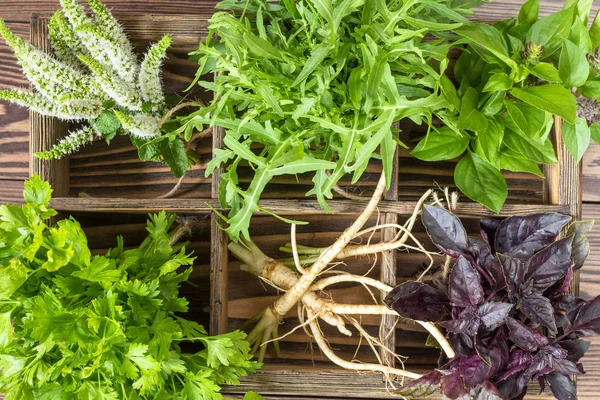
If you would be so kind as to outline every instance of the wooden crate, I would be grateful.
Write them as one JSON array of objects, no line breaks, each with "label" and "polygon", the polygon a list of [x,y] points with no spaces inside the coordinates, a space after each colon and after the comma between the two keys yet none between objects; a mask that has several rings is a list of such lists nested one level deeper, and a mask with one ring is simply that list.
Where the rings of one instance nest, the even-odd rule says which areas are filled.
[{"label": "wooden crate", "polygon": [[[219,333],[234,329],[274,299],[277,294],[274,289],[261,286],[257,278],[241,272],[238,263],[228,255],[226,235],[218,228],[218,217],[214,210],[219,208],[217,190],[220,180],[219,169],[209,178],[204,178],[204,170],[213,148],[222,146],[223,131],[215,127],[212,138],[199,143],[198,151],[203,157],[202,162],[189,172],[177,197],[169,199],[155,198],[169,191],[177,181],[165,165],[139,162],[135,148],[119,138],[109,148],[103,143],[95,143],[72,157],[59,161],[43,161],[32,158],[31,171],[51,183],[55,190],[51,206],[60,211],[71,213],[103,213],[109,223],[119,213],[145,213],[162,210],[179,213],[205,215],[210,233],[210,246],[199,246],[210,258],[210,333]],[[244,379],[241,386],[226,389],[232,395],[255,389],[265,395],[285,396],[304,396],[309,385],[312,393],[325,397],[390,398],[382,376],[342,370],[324,359],[317,351],[312,353],[309,338],[300,331],[282,340],[283,357],[276,358],[268,352],[265,365],[259,372]],[[333,242],[338,235],[364,207],[382,168],[374,161],[358,185],[341,184],[355,194],[365,197],[365,202],[337,198],[329,202],[333,214],[324,214],[316,200],[302,197],[309,182],[307,177],[300,177],[299,181],[281,180],[272,183],[261,205],[275,213],[312,221],[307,227],[299,227],[299,241],[303,244],[326,245]],[[560,121],[556,120],[554,132],[559,164],[545,167],[546,181],[523,174],[506,173],[510,196],[499,216],[522,215],[537,212],[563,212],[579,219],[581,215],[581,167],[577,166],[560,139]],[[206,34],[209,15],[187,16],[124,16],[120,19],[138,49],[145,49],[149,41],[156,41],[163,34],[173,35],[173,46],[166,64],[165,83],[169,90],[176,91],[187,87],[196,69],[186,56]],[[387,222],[402,221],[411,213],[420,194],[435,184],[454,187],[452,173],[456,160],[442,163],[424,163],[413,158],[405,151],[400,151],[394,162],[394,182],[379,205],[380,217]],[[372,333],[380,332],[388,348],[410,357],[407,365],[417,372],[426,372],[436,366],[436,351],[425,348],[425,333],[414,326],[405,324],[395,328],[392,316],[363,321]],[[278,258],[284,256],[276,249],[289,240],[289,227],[271,216],[255,215],[250,232],[268,255]],[[421,261],[413,256],[389,252],[380,257],[371,274],[391,286],[415,275]],[[46,150],[67,132],[65,123],[31,113],[31,153]],[[47,31],[48,16],[33,16],[30,37],[34,45],[48,50]],[[483,206],[462,200],[456,213],[463,219],[494,215]],[[351,358],[358,341],[330,333],[331,344]],[[348,287],[333,291],[345,301],[359,300],[361,295]],[[404,139],[419,136],[419,127],[402,124]],[[349,270],[362,271],[371,266],[368,259],[348,263]],[[290,314],[280,333],[298,324]],[[578,270],[571,289],[572,294],[578,293],[579,274]],[[367,347],[363,346],[357,351],[360,356],[368,357]],[[202,305],[192,303],[192,310],[198,313]],[[384,229],[380,234],[385,238],[393,233]]]}]

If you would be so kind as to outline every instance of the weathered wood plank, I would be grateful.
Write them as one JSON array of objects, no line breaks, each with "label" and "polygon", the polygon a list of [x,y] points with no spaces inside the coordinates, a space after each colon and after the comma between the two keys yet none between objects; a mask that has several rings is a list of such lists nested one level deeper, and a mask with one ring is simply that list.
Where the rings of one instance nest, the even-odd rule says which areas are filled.
[{"label": "weathered wood plank", "polygon": [[[174,212],[205,214],[214,209],[221,210],[218,200],[214,199],[146,199],[104,198],[85,197],[81,198],[53,198],[51,204],[55,209],[63,211],[118,212],[147,212],[164,210]],[[496,214],[478,203],[459,203],[456,214],[462,216],[499,216],[522,215],[540,212],[568,212],[568,207],[561,205],[510,204],[505,205],[500,214]],[[300,215],[325,214],[316,200],[261,200],[258,205],[275,213],[283,215],[302,214]],[[357,214],[363,209],[367,202],[354,200],[333,200],[328,203],[334,214]],[[405,215],[411,214],[415,206],[416,202],[382,200],[379,204],[378,208],[380,212],[390,212]]]}]

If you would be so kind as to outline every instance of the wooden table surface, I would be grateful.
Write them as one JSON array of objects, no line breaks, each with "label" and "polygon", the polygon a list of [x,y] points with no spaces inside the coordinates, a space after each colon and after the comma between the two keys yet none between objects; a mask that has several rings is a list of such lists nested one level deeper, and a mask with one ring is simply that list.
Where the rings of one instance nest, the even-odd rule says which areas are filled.
[{"label": "wooden table surface", "polygon": [[[29,176],[29,116],[27,111],[0,101],[0,203],[21,201],[23,181]],[[193,14],[212,11],[214,3],[212,0],[103,0],[116,15],[167,14]],[[0,0],[0,16],[14,32],[28,39],[31,13],[50,14],[58,8],[58,0]],[[600,146],[592,144],[583,159],[583,219],[600,219]],[[600,337],[594,341],[583,361],[588,374],[578,380],[579,399],[595,400],[600,398]],[[585,297],[591,297],[600,293],[600,222],[592,233],[592,253],[581,273],[581,294]],[[0,88],[13,88],[24,87],[28,85],[10,50],[4,43],[0,43]],[[517,14],[522,0],[501,0],[484,6],[477,14],[486,19],[499,19]],[[557,11],[562,7],[563,1],[551,0],[541,0],[541,15]],[[596,0],[593,5],[596,10],[600,5],[600,1]]]}]

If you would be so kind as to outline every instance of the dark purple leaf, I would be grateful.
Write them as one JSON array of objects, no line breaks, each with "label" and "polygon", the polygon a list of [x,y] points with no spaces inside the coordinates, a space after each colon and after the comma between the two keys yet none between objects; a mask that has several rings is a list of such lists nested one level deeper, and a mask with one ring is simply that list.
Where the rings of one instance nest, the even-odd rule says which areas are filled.
[{"label": "dark purple leaf", "polygon": [[490,366],[485,363],[477,353],[472,353],[469,357],[461,357],[459,370],[464,382],[467,387],[474,387],[480,384],[486,380],[490,371]]},{"label": "dark purple leaf", "polygon": [[530,367],[532,363],[533,357],[528,351],[524,351],[520,349],[516,349],[511,352],[509,361],[506,366],[505,371],[496,379],[499,381],[505,380],[515,374],[525,370]]},{"label": "dark purple leaf", "polygon": [[461,222],[455,215],[441,207],[424,205],[422,211],[422,222],[433,242],[439,247],[455,258],[464,254],[468,247],[467,235]]},{"label": "dark purple leaf", "polygon": [[[493,253],[488,245],[480,239],[470,237],[468,238],[469,244],[470,255],[476,263],[490,274],[494,281],[494,290],[499,290],[505,287],[506,284],[503,272],[500,263]],[[472,250],[477,249],[477,254]]]},{"label": "dark purple leaf", "polygon": [[581,268],[589,254],[589,243],[587,236],[594,224],[594,220],[590,221],[577,221],[572,223],[569,227],[567,235],[573,235],[573,244],[571,256],[574,263],[574,269],[577,270]]},{"label": "dark purple leaf", "polygon": [[567,295],[569,291],[574,275],[573,262],[571,262],[568,269],[564,279],[563,280],[560,287],[556,292],[556,295]]},{"label": "dark purple leaf", "polygon": [[498,254],[498,258],[501,264],[505,281],[506,281],[509,293],[512,299],[518,298],[517,292],[522,283],[523,283],[526,272],[526,266],[522,260],[503,254]]},{"label": "dark purple leaf", "polygon": [[491,367],[489,376],[495,375],[498,372],[505,366],[509,359],[509,351],[507,342],[503,330],[498,329],[495,335],[488,340],[482,340],[478,337],[475,338],[475,349],[484,362]]},{"label": "dark purple leaf", "polygon": [[522,313],[534,322],[548,328],[551,332],[556,333],[557,329],[554,317],[554,311],[549,299],[538,294],[533,293],[521,298],[519,303],[519,307]]},{"label": "dark purple leaf", "polygon": [[387,305],[403,317],[423,321],[436,322],[447,314],[448,299],[431,286],[418,282],[410,281],[396,287],[386,296],[385,301]]},{"label": "dark purple leaf", "polygon": [[564,331],[568,331],[571,327],[580,309],[586,301],[576,296],[567,295],[563,295],[552,300],[552,303],[555,310],[555,318],[557,322],[557,326],[560,326]]},{"label": "dark purple leaf", "polygon": [[441,379],[442,375],[439,371],[435,370],[417,379],[409,382],[398,389],[397,393],[403,396],[419,398],[428,396],[439,391],[441,387]]},{"label": "dark purple leaf", "polygon": [[495,254],[494,244],[495,242],[495,238],[496,232],[502,221],[497,219],[488,218],[480,219],[480,232],[483,239],[490,247],[493,254]]},{"label": "dark purple leaf", "polygon": [[475,399],[488,400],[502,400],[501,395],[498,389],[493,383],[489,381],[485,381],[481,386],[483,390],[480,392],[479,396],[483,396],[481,397],[475,397]]},{"label": "dark purple leaf", "polygon": [[513,318],[507,318],[506,323],[509,329],[509,339],[521,349],[531,352],[537,351],[541,347],[547,346],[549,342],[547,338],[532,328]]},{"label": "dark purple leaf", "polygon": [[541,394],[545,391],[546,381],[545,376],[542,376],[538,377],[538,382],[540,387],[540,391],[539,394]]},{"label": "dark purple leaf", "polygon": [[508,303],[494,302],[489,302],[481,305],[478,309],[478,314],[481,321],[486,327],[491,328],[497,327],[505,321],[513,305]]},{"label": "dark purple leaf", "polygon": [[581,375],[582,373],[578,368],[576,364],[568,359],[558,358],[551,358],[549,365],[552,368],[557,372],[566,375]]},{"label": "dark purple leaf", "polygon": [[573,326],[571,332],[576,334],[578,337],[589,336],[597,336],[600,332],[600,296],[597,297],[584,303],[581,307],[573,323]]},{"label": "dark purple leaf", "polygon": [[479,321],[475,319],[461,319],[457,319],[439,322],[440,325],[449,332],[457,334],[466,333],[473,335],[477,330],[479,326]]},{"label": "dark purple leaf", "polygon": [[505,321],[510,333],[508,337],[513,343],[524,350],[533,352],[542,347],[548,345],[548,338],[547,338],[534,329],[517,320],[512,318],[509,318]]},{"label": "dark purple leaf", "polygon": [[469,306],[474,307],[483,302],[484,298],[484,292],[481,284],[479,275],[475,269],[464,257],[460,257],[451,272],[449,279],[449,298],[453,306],[465,307]]},{"label": "dark purple leaf", "polygon": [[590,346],[590,342],[578,339],[576,340],[568,340],[560,341],[559,345],[568,352],[568,353],[566,358],[571,361],[577,363],[583,356]]},{"label": "dark purple leaf", "polygon": [[535,253],[553,242],[560,231],[571,219],[569,216],[556,213],[548,213],[525,216],[517,216],[508,218],[502,221],[496,232],[495,241],[495,251],[498,253],[507,254],[520,259],[526,259],[530,257]]},{"label": "dark purple leaf", "polygon": [[452,399],[456,399],[459,398],[467,393],[462,379],[460,373],[457,371],[453,371],[444,375],[442,375],[441,380],[442,393],[446,396]]},{"label": "dark purple leaf", "polygon": [[546,375],[546,379],[550,386],[551,390],[555,397],[559,400],[577,400],[576,390],[571,381],[568,377],[557,372],[552,372]]},{"label": "dark purple leaf", "polygon": [[571,262],[571,254],[572,236],[555,242],[532,256],[529,260],[525,281],[533,280],[533,286],[537,291],[542,292],[560,279],[565,276]]},{"label": "dark purple leaf", "polygon": [[516,374],[497,384],[498,389],[501,394],[501,398],[506,400],[521,399],[525,396],[527,389],[527,385],[531,379],[531,376],[527,376],[523,374]]},{"label": "dark purple leaf", "polygon": [[449,340],[450,344],[457,354],[464,356],[468,356],[474,348],[474,343],[472,337],[466,334],[449,334]]}]

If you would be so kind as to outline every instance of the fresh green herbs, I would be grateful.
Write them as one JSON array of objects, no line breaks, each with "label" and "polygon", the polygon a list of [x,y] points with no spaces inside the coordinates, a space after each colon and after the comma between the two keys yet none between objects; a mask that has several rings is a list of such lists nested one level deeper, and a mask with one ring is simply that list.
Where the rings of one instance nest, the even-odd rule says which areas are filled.
[{"label": "fresh green herbs", "polygon": [[[447,108],[447,101],[440,93],[440,87],[452,86],[444,74],[448,65],[449,31],[471,23],[463,16],[470,13],[455,1],[416,1],[306,0],[275,3],[258,0],[226,0],[217,6],[227,12],[216,12],[210,20],[208,38],[194,54],[199,64],[197,83],[214,92],[215,96],[211,103],[181,120],[182,127],[170,135],[190,137],[194,129],[201,129],[207,124],[225,128],[224,149],[214,149],[214,157],[206,171],[208,176],[219,165],[225,165],[220,191],[221,205],[230,207],[226,231],[233,240],[248,236],[249,217],[259,208],[258,201],[266,186],[275,176],[312,173],[314,186],[306,195],[315,195],[322,207],[328,209],[326,200],[332,198],[332,190],[344,175],[351,174],[353,183],[359,180],[371,160],[380,158],[389,183],[397,140],[391,127],[394,121],[409,118],[418,124],[430,124],[435,111]],[[238,174],[241,165],[250,165],[254,172],[250,186],[240,185]]]},{"label": "fresh green herbs", "polygon": [[[37,49],[12,33],[0,19],[0,34],[13,49],[23,71],[35,90],[31,92],[16,90],[0,90],[0,98],[29,108],[41,114],[67,120],[85,120],[90,124],[74,131],[48,151],[36,154],[38,158],[49,159],[59,158],[77,151],[81,146],[103,137],[108,143],[118,134],[130,136],[132,143],[139,148],[153,138],[161,135],[161,119],[168,109],[162,87],[160,73],[161,63],[172,40],[168,35],[150,47],[141,62],[133,52],[132,47],[122,27],[99,0],[87,0],[94,15],[87,15],[76,0],[61,0],[62,10],[55,13],[48,26],[50,40],[54,56]],[[191,155],[188,159],[181,139],[174,137],[159,147],[146,147],[139,157],[144,160],[165,161],[177,176],[181,176],[194,161]]]},{"label": "fresh green herbs", "polygon": [[[148,236],[139,247],[128,250],[123,249],[123,240],[119,237],[117,247],[92,258],[85,235],[75,218],[63,219],[53,226],[47,226],[43,220],[57,213],[47,208],[51,193],[49,185],[35,176],[25,183],[25,206],[5,205],[0,207],[0,369],[0,393],[7,393],[6,400],[105,399],[221,399],[220,384],[238,384],[238,377],[254,371],[259,365],[251,360],[250,348],[244,333],[237,331],[217,336],[208,336],[202,326],[178,315],[188,310],[188,301],[178,296],[179,285],[189,277],[193,260],[181,244],[171,245],[173,216],[163,212],[151,216],[147,226]],[[194,354],[183,353],[179,345],[186,340],[203,344],[204,349]]]},{"label": "fresh green herbs", "polygon": [[599,74],[600,17],[595,18],[588,32],[587,27],[592,1],[567,1],[562,11],[538,20],[539,0],[529,0],[523,5],[517,18],[508,19],[492,25],[478,23],[456,29],[461,38],[456,44],[465,46],[453,70],[459,87],[443,86],[442,92],[449,103],[456,105],[435,113],[446,126],[432,131],[418,144],[413,153],[419,159],[433,161],[451,159],[464,153],[455,170],[455,182],[459,189],[469,197],[498,212],[507,197],[507,186],[500,170],[532,173],[543,177],[538,165],[558,163],[549,134],[556,116],[563,118],[562,139],[576,161],[580,161],[592,138],[597,141],[600,118],[600,78]]}]

